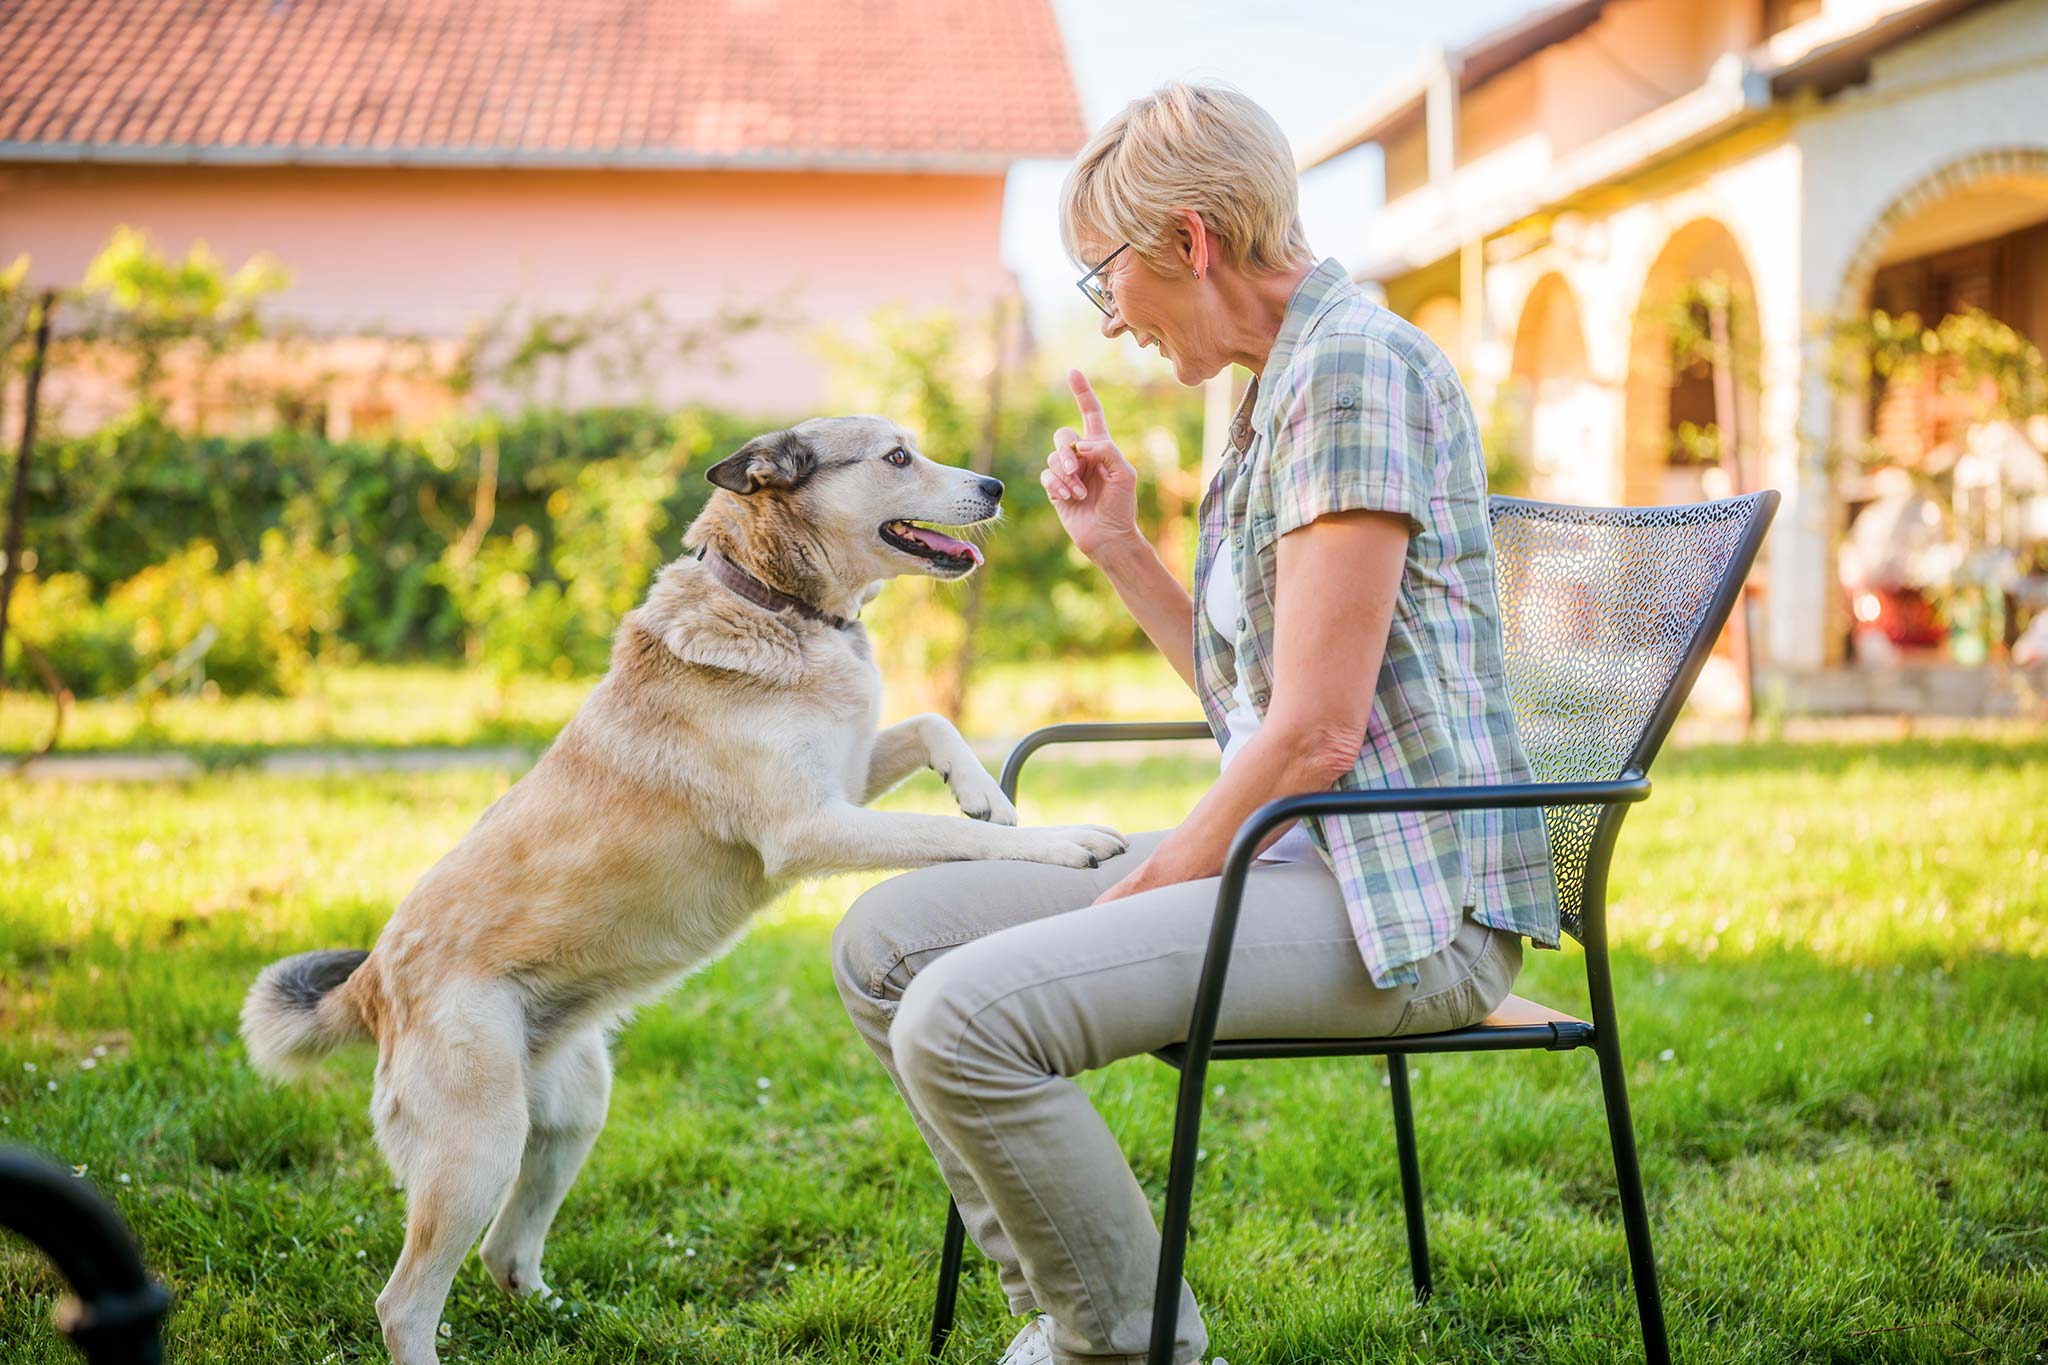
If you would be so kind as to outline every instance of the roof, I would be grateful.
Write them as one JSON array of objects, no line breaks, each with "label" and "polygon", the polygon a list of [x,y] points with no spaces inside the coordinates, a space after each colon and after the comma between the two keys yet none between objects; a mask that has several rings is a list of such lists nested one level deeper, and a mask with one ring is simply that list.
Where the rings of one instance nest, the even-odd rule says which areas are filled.
[{"label": "roof", "polygon": [[7,0],[0,14],[0,159],[395,165],[898,170],[998,173],[1017,158],[1071,156],[1086,133],[1049,0]]},{"label": "roof", "polygon": [[1303,160],[1303,169],[1329,161],[1368,142],[1377,141],[1422,114],[1428,87],[1435,72],[1444,67],[1456,75],[1461,95],[1467,93],[1537,53],[1581,33],[1599,18],[1612,0],[1565,0],[1543,7],[1488,32],[1464,46],[1434,55],[1423,71],[1394,86],[1349,119],[1342,129],[1312,150]]}]

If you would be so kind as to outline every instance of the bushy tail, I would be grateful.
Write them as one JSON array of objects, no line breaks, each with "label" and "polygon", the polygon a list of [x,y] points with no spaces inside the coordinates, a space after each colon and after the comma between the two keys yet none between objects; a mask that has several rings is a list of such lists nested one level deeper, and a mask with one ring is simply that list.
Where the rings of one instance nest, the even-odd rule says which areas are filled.
[{"label": "bushy tail", "polygon": [[252,1065],[264,1077],[278,1082],[301,1076],[336,1047],[344,1043],[371,1039],[371,1031],[355,1001],[336,991],[370,955],[363,950],[327,950],[301,954],[275,962],[261,972],[249,991],[241,1013],[241,1034]]}]

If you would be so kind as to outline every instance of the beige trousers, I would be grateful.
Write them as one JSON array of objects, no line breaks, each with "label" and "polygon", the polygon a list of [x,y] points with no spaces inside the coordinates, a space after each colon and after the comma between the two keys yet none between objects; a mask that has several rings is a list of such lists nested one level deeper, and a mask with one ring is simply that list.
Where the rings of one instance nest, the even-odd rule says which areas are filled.
[{"label": "beige trousers", "polygon": [[[1129,873],[1166,835],[1134,838],[1130,851],[1089,871],[1010,861],[942,864],[897,876],[857,900],[833,937],[834,977],[855,1026],[892,1076],[940,1168],[975,1244],[997,1264],[1013,1311],[1048,1313],[1058,1365],[1145,1360],[1160,1238],[1144,1194],[1110,1132],[1071,1076],[1184,1040],[1213,915],[1218,881],[1191,882],[1092,907],[1093,899]],[[1319,862],[1258,865],[1250,875],[1219,1021],[1218,1037],[1374,1036],[1446,1030],[1478,1022],[1507,994],[1522,962],[1520,938],[1469,919],[1450,947],[1418,965],[1418,985],[1375,989],[1359,956],[1337,881]],[[1199,1361],[1208,1341],[1199,1310],[1183,1285],[1177,1360]]]}]

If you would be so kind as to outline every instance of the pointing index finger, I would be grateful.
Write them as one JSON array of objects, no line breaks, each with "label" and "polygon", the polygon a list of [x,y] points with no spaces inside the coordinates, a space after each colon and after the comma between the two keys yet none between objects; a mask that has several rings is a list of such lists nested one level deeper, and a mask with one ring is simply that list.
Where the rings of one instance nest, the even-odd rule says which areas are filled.
[{"label": "pointing index finger", "polygon": [[1085,375],[1079,369],[1071,369],[1068,376],[1071,389],[1083,419],[1084,436],[1090,439],[1108,440],[1109,434],[1102,407]]}]

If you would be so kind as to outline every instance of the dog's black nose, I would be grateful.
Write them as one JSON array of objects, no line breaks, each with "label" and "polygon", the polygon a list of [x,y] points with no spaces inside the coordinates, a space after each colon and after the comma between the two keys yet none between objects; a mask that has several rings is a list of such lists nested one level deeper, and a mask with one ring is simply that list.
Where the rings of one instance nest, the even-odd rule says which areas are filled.
[{"label": "dog's black nose", "polygon": [[981,492],[992,502],[999,501],[1004,490],[1004,484],[999,479],[983,476],[978,481],[978,485]]}]

